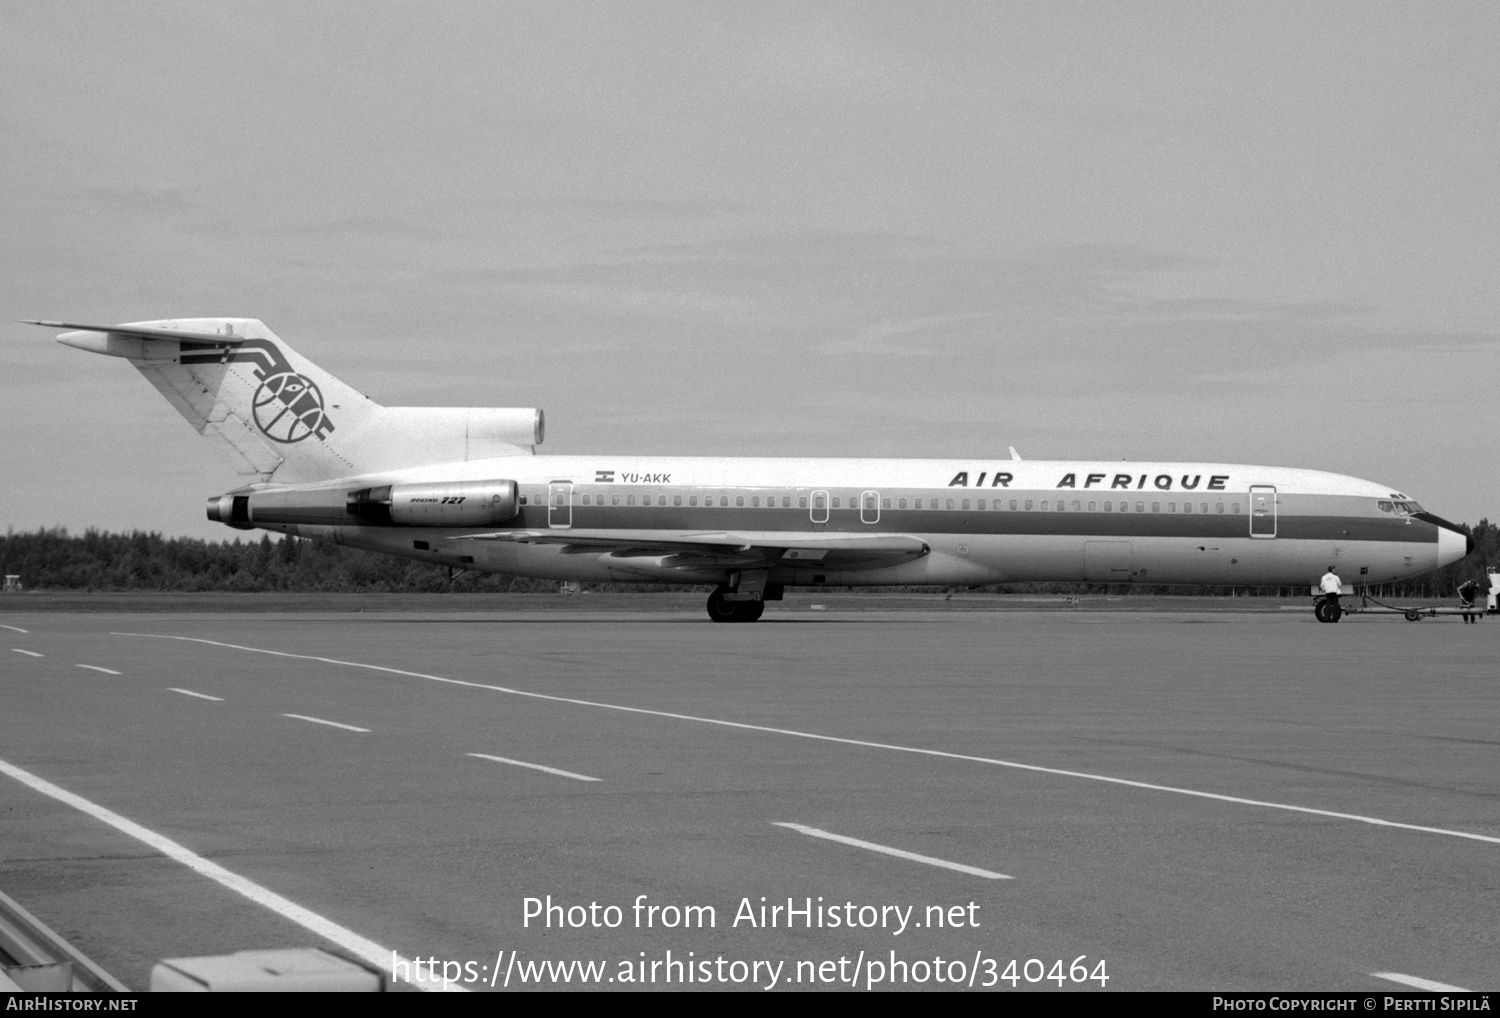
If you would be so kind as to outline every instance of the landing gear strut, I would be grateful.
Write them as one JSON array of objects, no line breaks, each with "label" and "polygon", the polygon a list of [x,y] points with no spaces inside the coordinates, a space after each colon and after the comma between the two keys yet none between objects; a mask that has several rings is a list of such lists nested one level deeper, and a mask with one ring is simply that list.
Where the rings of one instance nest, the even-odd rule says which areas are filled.
[{"label": "landing gear strut", "polygon": [[708,598],[707,607],[709,617],[715,622],[725,623],[730,622],[754,622],[760,618],[764,609],[764,602],[760,600],[729,600],[724,596],[729,590],[721,587],[713,592]]}]

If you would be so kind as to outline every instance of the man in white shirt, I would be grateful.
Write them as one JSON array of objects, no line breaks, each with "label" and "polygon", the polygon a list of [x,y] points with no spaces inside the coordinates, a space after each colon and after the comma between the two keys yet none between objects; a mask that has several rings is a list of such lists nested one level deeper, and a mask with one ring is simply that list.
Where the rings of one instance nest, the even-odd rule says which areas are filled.
[{"label": "man in white shirt", "polygon": [[1339,603],[1339,597],[1342,587],[1342,583],[1333,566],[1329,565],[1327,572],[1323,575],[1320,581],[1320,589],[1324,596],[1326,601],[1337,607]]}]

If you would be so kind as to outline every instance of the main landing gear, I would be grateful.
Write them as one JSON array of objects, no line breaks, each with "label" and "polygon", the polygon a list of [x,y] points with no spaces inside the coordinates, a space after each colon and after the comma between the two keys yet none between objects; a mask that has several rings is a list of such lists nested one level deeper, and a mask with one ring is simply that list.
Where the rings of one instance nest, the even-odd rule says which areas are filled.
[{"label": "main landing gear", "polygon": [[754,622],[760,618],[764,609],[764,600],[729,600],[724,596],[730,591],[721,587],[713,592],[708,598],[707,609],[710,618],[716,623],[739,622]]}]

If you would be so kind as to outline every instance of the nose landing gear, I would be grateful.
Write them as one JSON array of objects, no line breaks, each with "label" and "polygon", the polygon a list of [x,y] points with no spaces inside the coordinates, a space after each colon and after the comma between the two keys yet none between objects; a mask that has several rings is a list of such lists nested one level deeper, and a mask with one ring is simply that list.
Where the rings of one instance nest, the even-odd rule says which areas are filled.
[{"label": "nose landing gear", "polygon": [[1318,600],[1315,605],[1315,616],[1320,623],[1337,623],[1343,613],[1337,600],[1325,597]]}]

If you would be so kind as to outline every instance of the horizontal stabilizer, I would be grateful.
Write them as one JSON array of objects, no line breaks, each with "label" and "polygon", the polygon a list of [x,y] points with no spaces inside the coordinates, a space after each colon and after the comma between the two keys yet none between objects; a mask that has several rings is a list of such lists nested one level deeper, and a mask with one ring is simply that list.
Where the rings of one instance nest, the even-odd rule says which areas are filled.
[{"label": "horizontal stabilizer", "polygon": [[231,334],[212,333],[139,325],[91,325],[40,320],[20,320],[25,324],[32,324],[44,327],[75,330],[117,335],[143,339],[160,339],[206,343],[225,346],[235,346],[244,342],[246,337],[237,337]]}]

